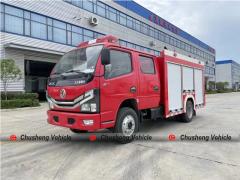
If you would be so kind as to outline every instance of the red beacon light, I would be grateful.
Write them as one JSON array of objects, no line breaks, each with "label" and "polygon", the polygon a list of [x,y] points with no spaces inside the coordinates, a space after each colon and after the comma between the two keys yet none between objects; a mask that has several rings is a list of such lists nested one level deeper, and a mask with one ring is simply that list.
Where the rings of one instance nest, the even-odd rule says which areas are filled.
[{"label": "red beacon light", "polygon": [[102,43],[106,42],[111,43],[117,43],[118,40],[119,39],[112,35],[108,35],[106,36],[105,36],[95,39],[80,43],[78,46],[79,47],[81,47],[96,43]]}]

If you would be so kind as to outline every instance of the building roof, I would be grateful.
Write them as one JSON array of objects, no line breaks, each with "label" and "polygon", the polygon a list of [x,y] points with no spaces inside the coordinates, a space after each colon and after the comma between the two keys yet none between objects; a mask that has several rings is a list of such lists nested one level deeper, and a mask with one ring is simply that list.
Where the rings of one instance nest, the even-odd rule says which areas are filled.
[{"label": "building roof", "polygon": [[219,60],[215,62],[217,63],[215,64],[231,64],[229,63],[234,64],[235,64],[239,66],[240,66],[240,63],[239,65],[236,61],[232,60]]},{"label": "building roof", "polygon": [[188,33],[182,30],[181,29],[162,18],[157,15],[151,11],[137,3],[132,0],[123,1],[121,0],[114,0],[114,2],[139,15],[168,30],[197,45],[198,46],[202,47],[202,48],[207,50],[210,52],[215,54],[215,49],[204,43],[198,39],[194,37]]}]

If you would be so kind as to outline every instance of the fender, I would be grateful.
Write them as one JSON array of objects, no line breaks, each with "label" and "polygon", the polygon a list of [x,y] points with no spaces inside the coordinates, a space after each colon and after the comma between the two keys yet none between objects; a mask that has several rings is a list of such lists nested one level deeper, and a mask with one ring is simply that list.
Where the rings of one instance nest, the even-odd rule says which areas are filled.
[{"label": "fender", "polygon": [[186,111],[186,103],[188,99],[192,99],[193,100],[194,112],[196,110],[195,105],[195,98],[193,94],[187,94],[186,96],[185,94],[184,102],[183,107],[184,105],[184,109],[183,110],[185,114]]},{"label": "fender", "polygon": [[[129,100],[135,100],[137,104],[137,107],[136,107],[138,111],[138,104],[139,100],[134,98],[129,98],[131,99],[125,98],[127,99],[122,100],[120,104],[119,102],[119,107],[118,105],[117,110],[115,114],[114,119],[115,119],[114,122],[116,122],[117,115],[120,108],[124,101]],[[138,113],[137,111],[136,113]]]}]

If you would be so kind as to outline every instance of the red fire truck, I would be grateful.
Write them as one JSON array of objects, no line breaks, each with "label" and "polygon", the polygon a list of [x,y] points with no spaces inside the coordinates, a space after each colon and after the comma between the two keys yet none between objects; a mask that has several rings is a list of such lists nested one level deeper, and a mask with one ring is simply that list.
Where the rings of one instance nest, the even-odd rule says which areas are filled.
[{"label": "red fire truck", "polygon": [[65,54],[56,65],[52,71],[48,81],[47,94],[47,99],[49,104],[48,117],[48,123],[59,126],[65,127],[76,133],[87,132],[92,132],[101,129],[110,129],[124,137],[130,137],[139,130],[139,126],[143,119],[149,119],[168,118],[174,116],[178,116],[184,122],[190,122],[196,113],[196,109],[205,106],[204,79],[204,65],[201,61],[167,50],[163,50],[159,56],[144,52],[120,46],[116,37],[109,35],[101,38],[82,43],[75,49]]}]

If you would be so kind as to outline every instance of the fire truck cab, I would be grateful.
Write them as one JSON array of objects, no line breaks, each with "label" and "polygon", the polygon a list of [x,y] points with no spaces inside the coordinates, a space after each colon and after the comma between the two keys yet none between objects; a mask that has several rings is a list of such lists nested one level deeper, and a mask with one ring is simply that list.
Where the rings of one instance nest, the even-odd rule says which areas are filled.
[{"label": "fire truck cab", "polygon": [[151,119],[166,118],[174,116],[179,116],[183,122],[190,122],[195,114],[196,109],[205,105],[204,82],[204,78],[203,73],[204,65],[201,61],[166,50],[162,51],[159,57],[152,54],[120,46],[116,37],[110,35],[101,38],[82,43],[75,49],[65,54],[56,65],[52,71],[48,81],[47,94],[47,99],[49,104],[48,117],[48,123],[68,128],[72,131],[77,133],[90,131],[91,132],[101,129],[110,129],[126,137],[130,137],[139,130],[139,126],[143,119]]}]

